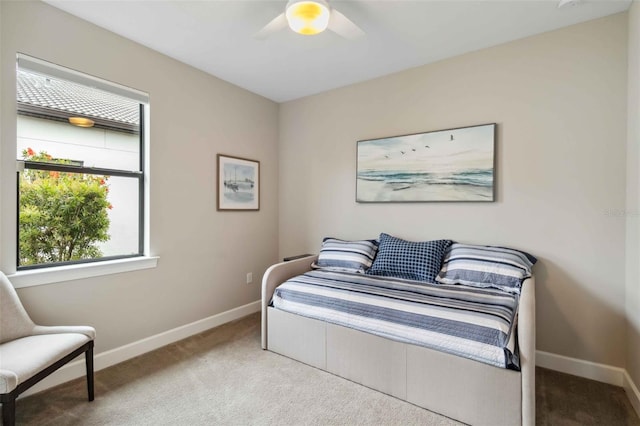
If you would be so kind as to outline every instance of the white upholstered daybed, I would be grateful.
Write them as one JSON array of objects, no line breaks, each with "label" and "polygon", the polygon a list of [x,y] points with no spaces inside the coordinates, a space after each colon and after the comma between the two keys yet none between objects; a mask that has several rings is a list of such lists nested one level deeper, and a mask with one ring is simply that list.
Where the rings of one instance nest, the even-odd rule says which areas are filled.
[{"label": "white upholstered daybed", "polygon": [[475,425],[521,425],[533,426],[535,421],[535,289],[533,276],[522,283],[517,324],[520,371],[501,368],[424,347],[392,340],[365,332],[276,309],[270,305],[275,289],[286,280],[309,271],[317,256],[311,256],[271,266],[264,275],[262,285],[262,347],[430,410],[465,423]]}]

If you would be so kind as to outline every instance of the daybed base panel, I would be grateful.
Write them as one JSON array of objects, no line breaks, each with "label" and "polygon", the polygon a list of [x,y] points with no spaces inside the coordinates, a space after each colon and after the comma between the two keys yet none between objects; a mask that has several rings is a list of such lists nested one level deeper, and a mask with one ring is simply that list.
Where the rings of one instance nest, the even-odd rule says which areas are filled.
[{"label": "daybed base panel", "polygon": [[401,399],[406,399],[406,383],[407,369],[405,344],[334,324],[327,323],[326,333],[327,371]]},{"label": "daybed base panel", "polygon": [[272,351],[430,410],[466,423],[476,425],[517,425],[521,423],[521,390],[520,373],[512,370],[502,369],[457,356],[384,338],[338,325],[282,311],[268,307],[268,349]]},{"label": "daybed base panel", "polygon": [[269,335],[268,344],[269,350],[273,351],[315,367],[325,370],[327,366],[326,357],[326,327],[324,322],[278,310],[270,307],[268,311],[268,331]]},{"label": "daybed base panel", "polygon": [[521,421],[521,388],[520,373],[512,370],[502,369],[464,358],[413,345],[407,345],[407,401],[414,404],[466,423],[476,425],[519,425]]}]

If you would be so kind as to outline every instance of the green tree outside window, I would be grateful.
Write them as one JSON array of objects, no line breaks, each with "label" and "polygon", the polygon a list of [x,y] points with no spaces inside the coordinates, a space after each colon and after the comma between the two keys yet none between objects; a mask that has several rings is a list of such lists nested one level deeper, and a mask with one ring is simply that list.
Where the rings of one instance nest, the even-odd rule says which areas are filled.
[{"label": "green tree outside window", "polygon": [[[20,180],[19,215],[19,265],[23,266],[97,258],[102,257],[102,253],[96,243],[110,240],[108,232],[110,222],[107,211],[113,208],[107,198],[109,190],[107,183],[108,177],[76,173],[25,169]],[[29,147],[21,153],[24,160],[60,164],[71,164],[70,160],[54,159],[45,150],[37,154]]]}]

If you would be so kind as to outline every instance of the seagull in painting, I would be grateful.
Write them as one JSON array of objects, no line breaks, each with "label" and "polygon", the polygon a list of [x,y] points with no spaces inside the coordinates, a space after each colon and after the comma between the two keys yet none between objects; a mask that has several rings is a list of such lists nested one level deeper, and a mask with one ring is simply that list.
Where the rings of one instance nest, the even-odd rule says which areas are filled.
[{"label": "seagull in painting", "polygon": [[386,157],[384,158],[389,159],[389,156],[387,155],[384,156]]},{"label": "seagull in painting", "polygon": [[402,155],[403,154],[404,156],[405,152],[406,151],[400,151]]},{"label": "seagull in painting", "polygon": [[452,135],[450,135],[450,141],[454,141],[454,136]]},{"label": "seagull in painting", "polygon": [[412,148],[412,151],[414,152],[417,150],[414,148]]},{"label": "seagull in painting", "polygon": [[425,144],[425,148],[430,148],[430,146],[426,145]]}]

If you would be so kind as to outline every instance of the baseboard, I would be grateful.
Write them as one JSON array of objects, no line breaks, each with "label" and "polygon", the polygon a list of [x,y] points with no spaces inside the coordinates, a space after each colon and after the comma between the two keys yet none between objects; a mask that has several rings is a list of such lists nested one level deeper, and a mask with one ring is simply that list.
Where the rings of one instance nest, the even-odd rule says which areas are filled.
[{"label": "baseboard", "polygon": [[[261,307],[261,301],[259,300],[248,304],[167,331],[102,353],[94,354],[94,370],[98,371],[188,337],[259,311]],[[25,392],[21,396],[27,396],[80,377],[85,377],[85,371],[84,357],[64,366]]]},{"label": "baseboard", "polygon": [[623,386],[625,370],[621,368],[574,358],[542,351],[536,351],[536,365],[545,368],[601,382],[610,384],[621,387]]},{"label": "baseboard", "polygon": [[624,376],[624,381],[623,386],[632,405],[636,411],[640,418],[640,392],[638,388],[629,375],[626,370]]}]

